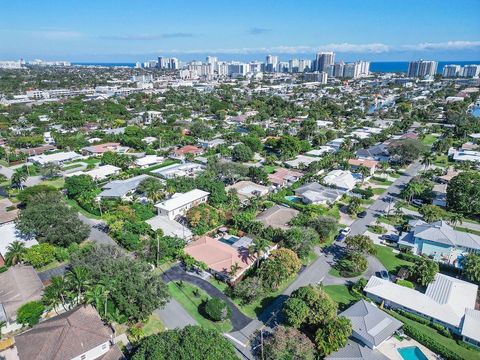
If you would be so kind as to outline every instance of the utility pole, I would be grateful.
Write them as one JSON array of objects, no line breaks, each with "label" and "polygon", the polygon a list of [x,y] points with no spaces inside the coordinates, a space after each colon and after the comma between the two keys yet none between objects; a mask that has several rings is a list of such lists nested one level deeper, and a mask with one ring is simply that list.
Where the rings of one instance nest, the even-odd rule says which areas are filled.
[{"label": "utility pole", "polygon": [[157,244],[156,259],[156,266],[158,269],[159,257],[159,238],[160,238],[158,234],[156,234],[157,240]]}]

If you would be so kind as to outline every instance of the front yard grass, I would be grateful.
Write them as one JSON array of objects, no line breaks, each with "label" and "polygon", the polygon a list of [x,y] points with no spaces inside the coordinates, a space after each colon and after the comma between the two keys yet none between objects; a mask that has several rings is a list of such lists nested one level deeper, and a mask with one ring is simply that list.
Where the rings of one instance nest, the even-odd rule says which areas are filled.
[{"label": "front yard grass", "polygon": [[274,173],[275,171],[275,167],[271,165],[265,165],[264,167],[263,165],[263,170],[268,174]]},{"label": "front yard grass", "polygon": [[42,185],[46,185],[54,187],[58,189],[62,189],[64,186],[65,182],[64,178],[60,177],[60,178],[50,180],[46,180],[41,182]]},{"label": "front yard grass", "polygon": [[170,293],[195,320],[203,327],[210,329],[214,329],[222,333],[229,332],[233,328],[230,319],[222,322],[214,322],[209,320],[200,313],[200,307],[204,301],[205,301],[211,298],[207,293],[193,285],[186,282],[183,282],[181,286],[175,280],[167,284]]},{"label": "front yard grass", "polygon": [[371,178],[369,181],[369,183],[373,183],[374,184],[388,186],[394,183],[393,182],[393,181],[388,180],[384,179],[376,178]]},{"label": "front yard grass", "polygon": [[413,265],[413,263],[399,258],[395,253],[394,255],[392,248],[385,246],[379,245],[375,245],[376,251],[376,257],[389,272],[395,273],[400,267],[405,266]]},{"label": "front yard grass", "polygon": [[326,293],[330,295],[332,299],[338,303],[342,307],[344,307],[357,300],[359,300],[354,296],[353,296],[347,286],[343,285],[328,285],[323,287]]},{"label": "front yard grass", "polygon": [[97,220],[101,219],[101,217],[94,214],[92,214],[84,209],[73,199],[66,198],[66,201],[68,205],[69,205],[83,215],[88,218]]},{"label": "front yard grass", "polygon": [[433,135],[429,134],[428,134],[422,139],[422,143],[425,145],[429,146],[433,145],[433,144],[437,139],[437,137]]},{"label": "front yard grass", "polygon": [[384,188],[372,188],[372,192],[376,195],[381,195],[388,189]]},{"label": "front yard grass", "polygon": [[146,336],[148,336],[159,333],[160,332],[165,331],[165,327],[158,316],[154,314],[151,314],[146,322],[143,327],[143,330]]}]

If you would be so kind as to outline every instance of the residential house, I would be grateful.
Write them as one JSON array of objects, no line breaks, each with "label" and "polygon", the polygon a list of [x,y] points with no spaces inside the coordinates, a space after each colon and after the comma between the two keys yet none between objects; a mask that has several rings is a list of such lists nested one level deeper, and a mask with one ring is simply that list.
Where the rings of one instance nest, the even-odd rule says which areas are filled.
[{"label": "residential house", "polygon": [[8,270],[0,274],[0,322],[5,320],[6,326],[2,329],[4,333],[17,330],[22,326],[16,323],[17,311],[24,304],[31,301],[37,301],[41,299],[43,291],[43,285],[35,269],[31,266],[19,264],[8,268]]},{"label": "residential house", "polygon": [[28,155],[28,156],[41,155],[47,152],[53,151],[57,148],[53,145],[49,144],[48,145],[44,145],[32,148],[26,148],[18,149],[17,151],[18,153],[22,153]]},{"label": "residential house", "polygon": [[17,218],[19,210],[18,211],[17,205],[13,204],[8,198],[3,198],[5,199],[0,199],[0,225],[5,224],[11,222]]},{"label": "residential house", "polygon": [[287,167],[294,168],[299,168],[303,166],[306,167],[310,164],[314,162],[319,161],[318,157],[307,156],[303,155],[298,155],[295,159],[287,161],[284,162]]},{"label": "residential house", "polygon": [[470,253],[480,253],[480,236],[460,231],[454,229],[443,220],[429,224],[419,220],[410,223],[412,230],[406,234],[402,234],[398,243],[399,247],[411,249],[412,253],[418,255],[424,255],[430,257],[436,261],[451,265],[457,268],[462,268],[462,261],[465,256]]},{"label": "residential house", "polygon": [[28,248],[39,243],[33,238],[26,237],[20,233],[17,229],[15,224],[13,221],[16,217],[15,218],[5,223],[0,224],[0,266],[3,266],[8,249],[9,245],[16,241],[22,242],[26,248]]},{"label": "residential house", "polygon": [[146,220],[146,223],[150,225],[151,229],[155,231],[159,229],[163,231],[164,236],[168,236],[175,237],[182,239],[186,241],[190,241],[193,235],[190,229],[183,224],[172,219],[167,216],[163,215],[158,215],[150,219]]},{"label": "residential house", "polygon": [[260,222],[266,227],[272,227],[272,228],[285,230],[290,229],[289,222],[299,214],[299,211],[294,209],[279,205],[275,205],[265,210],[256,217],[256,221]]},{"label": "residential house", "polygon": [[331,170],[322,180],[328,185],[333,186],[340,189],[349,191],[353,189],[358,180],[356,179],[350,171],[340,170]]},{"label": "residential house", "polygon": [[217,139],[209,140],[198,140],[198,142],[199,146],[205,149],[212,149],[217,147],[218,146],[225,144],[226,142],[225,140],[218,138]]},{"label": "residential house", "polygon": [[193,156],[197,156],[203,154],[204,150],[201,148],[191,145],[186,145],[182,147],[175,149],[170,156],[171,157],[175,159],[177,159],[184,160],[189,153]]},{"label": "residential house", "polygon": [[107,143],[95,145],[94,145],[82,148],[82,154],[86,156],[100,156],[107,152],[126,153],[129,148],[121,145],[120,143],[116,143],[111,142]]},{"label": "residential house", "polygon": [[295,190],[295,194],[300,197],[305,204],[332,204],[339,200],[347,191],[340,189],[335,189],[324,186],[315,182],[306,184],[296,189]]},{"label": "residential house", "polygon": [[374,160],[379,161],[388,161],[389,159],[388,147],[384,144],[377,144],[372,146],[367,149],[359,149],[356,153],[357,158]]},{"label": "residential house", "polygon": [[139,158],[134,161],[135,165],[141,168],[146,168],[160,163],[164,161],[164,157],[159,156],[155,155],[147,155]]},{"label": "residential house", "polygon": [[460,162],[469,161],[474,162],[478,164],[480,164],[480,151],[466,150],[462,150],[464,149],[457,150],[451,147],[448,151],[448,155],[453,161]]},{"label": "residential house", "polygon": [[50,163],[57,164],[63,164],[63,163],[83,158],[82,155],[72,151],[68,152],[62,152],[47,154],[38,155],[29,157],[28,161],[43,166]]},{"label": "residential house", "polygon": [[466,309],[461,332],[462,340],[476,347],[480,348],[480,311],[473,309]]},{"label": "residential house", "polygon": [[[205,263],[212,274],[231,283],[234,283],[255,263],[256,257],[250,254],[247,248],[241,247],[234,247],[223,242],[207,236],[203,236],[186,246],[185,253],[191,256],[196,260]],[[231,274],[232,266],[236,266],[240,269],[234,274]]]},{"label": "residential house", "polygon": [[232,189],[236,190],[236,191],[241,203],[243,204],[247,203],[249,199],[255,196],[258,197],[263,197],[269,193],[269,188],[265,186],[257,184],[253,182],[249,181],[240,181],[232,185],[226,187],[225,189],[228,193]]},{"label": "residential house", "polygon": [[128,195],[135,191],[140,183],[151,176],[144,174],[129,179],[123,180],[118,180],[112,181],[104,185],[102,188],[103,191],[98,195],[101,198],[110,198],[127,199]]},{"label": "residential house", "polygon": [[345,141],[345,139],[341,138],[336,138],[326,143],[326,145],[331,147],[335,149],[336,151],[340,150],[341,147]]},{"label": "residential house", "polygon": [[435,184],[432,189],[433,199],[432,204],[437,206],[446,207],[447,202],[446,198],[447,188],[447,184]]},{"label": "residential house", "polygon": [[446,327],[456,334],[461,334],[464,317],[465,319],[466,309],[474,309],[477,297],[478,286],[440,273],[437,273],[433,282],[428,285],[425,293],[393,283],[375,276],[371,277],[364,289],[367,296],[378,303],[382,303],[386,308],[401,309],[423,317],[434,322]]},{"label": "residential house", "polygon": [[64,176],[67,177],[83,175],[87,175],[89,176],[96,181],[103,180],[111,176],[117,175],[121,172],[121,168],[111,165],[106,165],[100,166],[91,170],[85,172],[81,171],[75,171]]},{"label": "residential house", "polygon": [[277,168],[274,173],[268,174],[268,178],[272,185],[278,188],[280,188],[291,185],[300,179],[303,175],[303,173],[297,171],[293,171],[285,168]]},{"label": "residential house", "polygon": [[185,215],[189,209],[202,203],[206,203],[208,199],[209,193],[199,189],[195,189],[185,193],[177,193],[173,194],[171,198],[158,203],[154,206],[158,209],[158,215],[165,216],[171,220],[175,219],[175,217]]},{"label": "residential house", "polygon": [[31,329],[15,337],[15,342],[19,360],[93,360],[97,359],[106,360],[120,360],[125,358],[119,348],[113,344],[114,336],[114,330],[103,322],[96,310],[91,305],[81,306],[37,324]]},{"label": "residential house", "polygon": [[326,357],[326,359],[362,359],[387,360],[388,358],[377,349],[383,342],[391,338],[395,332],[403,326],[403,323],[396,319],[368,301],[360,300],[339,315],[348,318],[352,325],[352,334],[346,346]]},{"label": "residential house", "polygon": [[180,164],[174,164],[170,165],[151,171],[151,173],[166,179],[171,179],[177,177],[195,177],[199,173],[204,171],[205,167],[200,164],[187,162]]},{"label": "residential house", "polygon": [[326,154],[336,152],[336,150],[334,147],[328,146],[321,146],[317,149],[313,149],[305,153],[305,155],[309,156],[320,157]]},{"label": "residential house", "polygon": [[363,166],[369,169],[370,171],[370,176],[373,176],[376,169],[377,164],[378,166],[378,161],[374,160],[366,159],[357,158],[359,159],[349,159],[348,164],[349,164],[352,171],[356,172],[359,167]]}]

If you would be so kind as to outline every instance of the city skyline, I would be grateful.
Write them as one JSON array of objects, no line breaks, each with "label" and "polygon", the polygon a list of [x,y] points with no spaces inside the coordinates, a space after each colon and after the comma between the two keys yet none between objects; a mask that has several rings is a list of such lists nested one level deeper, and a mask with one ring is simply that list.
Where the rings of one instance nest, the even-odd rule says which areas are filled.
[{"label": "city skyline", "polygon": [[87,61],[129,61],[144,60],[162,55],[179,57],[183,60],[203,59],[207,55],[218,56],[225,60],[262,60],[267,53],[277,55],[284,60],[294,58],[313,58],[319,51],[335,51],[339,60],[407,61],[421,58],[450,61],[480,60],[480,31],[475,15],[479,5],[479,0],[461,0],[453,7],[446,1],[391,1],[387,3],[375,0],[360,2],[352,0],[343,2],[341,12],[336,2],[326,0],[316,4],[308,1],[291,3],[266,1],[259,3],[246,0],[241,4],[226,4],[220,1],[210,1],[199,7],[198,2],[184,1],[181,6],[172,1],[151,2],[143,1],[130,2],[109,0],[100,2],[86,1],[79,3],[68,1],[50,1],[46,3],[8,3],[2,5],[3,25],[0,29],[0,59],[47,58],[52,60]]}]

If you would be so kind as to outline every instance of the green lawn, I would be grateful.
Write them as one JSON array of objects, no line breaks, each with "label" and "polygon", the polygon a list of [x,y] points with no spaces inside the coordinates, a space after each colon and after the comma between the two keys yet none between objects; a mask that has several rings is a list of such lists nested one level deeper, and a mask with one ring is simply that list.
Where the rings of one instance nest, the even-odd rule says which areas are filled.
[{"label": "green lawn", "polygon": [[422,143],[425,145],[430,146],[437,140],[437,137],[433,135],[429,134],[428,134],[422,139]]},{"label": "green lawn", "polygon": [[480,237],[480,231],[467,228],[462,227],[460,226],[456,226],[455,229],[459,231],[470,233],[475,235],[479,235]]},{"label": "green lawn", "polygon": [[376,201],[373,199],[361,199],[362,204],[367,205],[368,205],[368,206],[373,204]]},{"label": "green lawn", "polygon": [[81,168],[83,165],[79,163],[75,163],[77,164],[73,164],[63,167],[62,170],[67,171],[65,170],[70,170],[78,168]]},{"label": "green lawn", "polygon": [[331,267],[328,273],[330,275],[335,277],[342,278],[342,276],[339,272],[335,267]]},{"label": "green lawn", "polygon": [[313,251],[311,251],[305,259],[301,259],[303,265],[307,266],[313,262],[318,258],[318,255]]},{"label": "green lawn", "polygon": [[376,195],[382,195],[386,190],[386,188],[372,188],[372,192]]},{"label": "green lawn", "polygon": [[384,180],[374,179],[373,178],[367,181],[370,183],[379,185],[388,186],[394,183],[393,182],[393,181],[388,180]]},{"label": "green lawn", "polygon": [[[207,319],[199,312],[199,308],[202,303],[210,298],[210,297],[207,293],[191,284],[184,282],[182,287],[179,287],[176,282],[169,282],[167,286],[172,297],[176,299],[189,314],[203,327],[210,329],[214,329],[222,333],[228,332],[232,330],[232,326],[230,320],[222,322],[214,322]],[[198,295],[193,294],[198,290]]]},{"label": "green lawn", "polygon": [[376,256],[377,258],[388,271],[394,273],[396,270],[398,268],[405,265],[413,265],[413,263],[399,258],[393,253],[392,248],[380,245],[375,245],[376,251],[377,251]]},{"label": "green lawn", "polygon": [[345,306],[346,305],[350,304],[352,302],[357,300],[357,298],[352,295],[346,285],[328,285],[323,287],[324,290],[331,296],[333,300],[340,304]]},{"label": "green lawn", "polygon": [[446,155],[437,155],[434,161],[433,160],[433,165],[439,166],[442,167],[447,167],[449,162],[448,160],[448,156]]},{"label": "green lawn", "polygon": [[101,219],[101,217],[90,213],[84,209],[73,199],[66,198],[66,202],[73,208],[86,217],[92,219],[97,219],[97,220]]},{"label": "green lawn", "polygon": [[443,345],[455,353],[459,355],[460,358],[467,360],[472,360],[480,358],[480,351],[472,349],[468,349],[464,347],[459,345],[456,340],[448,338],[440,334],[435,330],[428,326],[407,318],[397,313],[389,311],[389,313],[404,323],[415,327],[417,330],[422,332],[424,336],[430,338],[435,341]]},{"label": "green lawn", "polygon": [[65,165],[68,165],[78,163],[80,162],[85,163],[89,165],[95,165],[101,162],[101,159],[96,157],[90,157],[90,158],[75,160],[70,162],[66,162]]},{"label": "green lawn", "polygon": [[275,167],[270,165],[265,165],[263,168],[263,169],[267,174],[271,174],[271,173],[275,172]]},{"label": "green lawn", "polygon": [[161,332],[165,330],[165,327],[157,315],[153,314],[152,314],[144,325],[143,330],[146,336],[148,336]]},{"label": "green lawn", "polygon": [[47,185],[52,186],[58,189],[62,189],[64,186],[65,182],[64,178],[59,178],[51,180],[46,180],[41,182],[42,185]]}]

